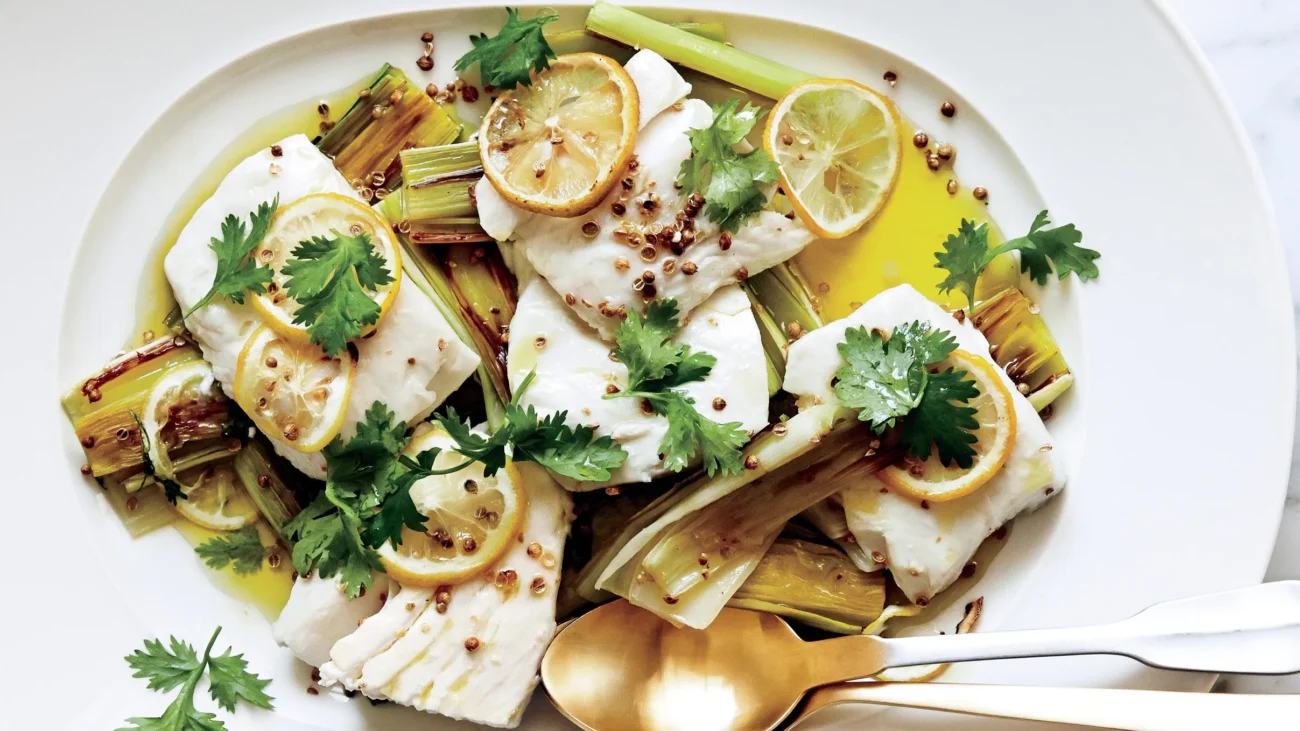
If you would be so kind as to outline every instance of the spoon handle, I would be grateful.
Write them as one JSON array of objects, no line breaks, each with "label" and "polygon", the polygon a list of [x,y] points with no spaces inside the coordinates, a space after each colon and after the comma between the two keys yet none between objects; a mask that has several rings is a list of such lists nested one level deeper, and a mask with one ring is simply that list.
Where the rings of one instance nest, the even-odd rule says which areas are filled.
[{"label": "spoon handle", "polygon": [[1300,696],[1274,695],[1235,695],[1133,690],[950,684],[946,683],[857,683],[827,685],[810,692],[790,726],[797,725],[822,708],[843,703],[863,703],[946,711],[979,716],[1047,722],[1132,731],[1222,731],[1226,729],[1274,729],[1291,727],[1300,712]]},{"label": "spoon handle", "polygon": [[1154,605],[1129,619],[1109,625],[1068,629],[980,633],[881,640],[884,667],[996,659],[1096,654],[1124,655],[1154,667],[1194,671],[1257,674],[1286,674],[1300,671],[1300,581],[1283,581]]}]

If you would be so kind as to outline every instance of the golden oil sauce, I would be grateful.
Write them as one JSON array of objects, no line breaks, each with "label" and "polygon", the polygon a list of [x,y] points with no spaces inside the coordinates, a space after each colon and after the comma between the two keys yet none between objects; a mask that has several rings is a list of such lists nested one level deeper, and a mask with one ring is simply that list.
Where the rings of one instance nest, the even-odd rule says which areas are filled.
[{"label": "golden oil sauce", "polygon": [[[252,604],[270,621],[276,620],[287,601],[293,581],[293,568],[287,550],[277,543],[277,536],[263,520],[256,524],[263,546],[274,546],[274,558],[264,559],[261,570],[247,575],[239,575],[229,566],[220,570],[214,570],[205,566],[203,570],[217,587],[234,598]],[[207,529],[182,518],[173,524],[186,541],[195,547],[211,539],[225,535],[221,532]]]}]

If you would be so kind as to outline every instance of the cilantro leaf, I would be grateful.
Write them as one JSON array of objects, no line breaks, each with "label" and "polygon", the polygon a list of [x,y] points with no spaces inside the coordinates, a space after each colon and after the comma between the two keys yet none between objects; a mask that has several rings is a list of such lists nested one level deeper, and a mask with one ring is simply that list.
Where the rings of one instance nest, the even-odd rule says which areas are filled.
[{"label": "cilantro leaf", "polygon": [[944,250],[936,253],[936,268],[947,270],[948,276],[938,285],[941,292],[957,290],[966,296],[968,303],[975,303],[975,288],[980,272],[998,256],[1009,251],[1019,251],[1021,271],[1026,273],[1038,284],[1046,284],[1054,270],[1060,280],[1073,271],[1084,282],[1099,277],[1099,270],[1095,262],[1100,256],[1099,252],[1078,245],[1083,235],[1072,223],[1052,229],[1045,209],[1036,216],[1026,236],[1011,239],[989,250],[987,222],[978,226],[963,218],[957,233],[950,235],[943,245]]},{"label": "cilantro leaf", "polygon": [[972,446],[978,439],[973,432],[979,428],[979,422],[974,417],[978,410],[953,402],[967,402],[980,394],[974,380],[967,378],[966,371],[955,371],[951,369],[930,374],[919,402],[903,422],[899,443],[921,461],[929,458],[932,443],[937,448],[939,460],[945,465],[955,462],[962,468],[970,467],[976,454]]},{"label": "cilantro leaf", "polygon": [[380,307],[368,293],[393,282],[393,276],[387,267],[384,258],[377,253],[368,234],[363,232],[353,237],[331,229],[332,237],[315,236],[298,244],[281,271],[289,278],[286,282],[286,292],[296,299],[300,306],[294,313],[293,322],[307,327],[311,342],[321,346],[328,355],[335,355],[344,349],[348,341],[359,337],[363,326],[374,324],[380,316]]},{"label": "cilantro leaf", "polygon": [[232,656],[230,647],[221,656],[210,657],[208,664],[210,695],[219,706],[230,712],[234,712],[236,703],[241,700],[252,705],[269,710],[273,709],[273,698],[264,691],[270,683],[270,679],[263,679],[247,670],[248,663],[241,654]]},{"label": "cilantro leaf", "polygon": [[837,370],[835,388],[837,397],[844,406],[859,409],[859,419],[870,424],[876,433],[881,433],[917,407],[925,390],[929,376],[926,366],[944,360],[956,347],[956,342],[947,331],[932,330],[928,322],[917,321],[897,327],[886,341],[879,331],[868,332],[865,327],[851,328],[845,331],[845,340],[837,347],[846,364]]},{"label": "cilantro leaf", "polygon": [[756,149],[744,154],[736,153],[735,146],[742,142],[766,112],[750,103],[738,110],[739,100],[734,98],[713,107],[713,121],[709,127],[688,130],[687,135],[691,142],[692,156],[682,162],[677,179],[683,189],[703,196],[706,201],[705,215],[725,231],[735,232],[749,217],[766,208],[767,198],[759,185],[776,181],[778,177],[777,165],[767,152]]},{"label": "cilantro leaf", "polygon": [[615,332],[614,356],[628,368],[628,388],[621,392],[607,395],[606,398],[644,398],[658,414],[668,419],[668,429],[659,446],[666,468],[673,472],[683,470],[698,452],[710,477],[720,470],[725,474],[735,474],[744,468],[739,450],[749,439],[740,422],[721,424],[707,419],[695,409],[693,399],[676,389],[684,384],[705,380],[717,360],[709,353],[691,351],[689,347],[670,342],[678,330],[677,305],[674,299],[652,300],[643,319],[633,310]]},{"label": "cilantro leaf", "polygon": [[208,567],[218,570],[232,564],[234,572],[239,575],[248,575],[260,571],[269,549],[262,544],[260,536],[256,528],[251,525],[229,534],[214,537],[196,547],[195,551]]},{"label": "cilantro leaf", "polygon": [[[441,415],[434,417],[457,444],[456,451],[469,459],[484,464],[484,476],[492,476],[506,464],[506,449],[510,442],[511,432],[508,418],[504,425],[489,437],[485,437],[473,431],[468,421],[462,421],[454,408],[449,407],[445,415]],[[516,393],[510,404],[517,406],[517,400],[524,390],[520,388]]]},{"label": "cilantro leaf", "polygon": [[216,256],[217,268],[211,288],[191,309],[182,316],[182,321],[217,297],[223,297],[241,305],[244,301],[244,291],[260,294],[266,292],[266,285],[272,281],[273,273],[270,267],[258,265],[250,255],[264,237],[278,207],[278,194],[273,201],[260,204],[257,210],[249,214],[250,225],[246,228],[244,222],[233,214],[227,215],[222,224],[222,239],[211,238],[209,246]]},{"label": "cilantro leaf", "polygon": [[531,82],[530,72],[542,72],[549,67],[549,61],[557,57],[547,42],[542,29],[545,24],[557,20],[559,16],[553,9],[542,10],[533,19],[523,20],[518,10],[507,7],[507,21],[498,33],[490,39],[485,33],[470,37],[473,48],[456,62],[455,69],[462,73],[476,62],[480,64],[480,72],[483,83],[505,90],[513,89],[516,85],[528,86]]},{"label": "cilantro leaf", "polygon": [[150,435],[137,414],[132,410],[130,413],[137,426],[141,442],[141,470],[143,477],[141,487],[148,486],[150,478],[163,488],[165,497],[172,505],[176,505],[179,499],[189,499],[183,488],[174,480],[158,475],[150,453],[152,445]]},{"label": "cilantro leaf", "polygon": [[170,651],[159,640],[145,641],[145,651],[137,651],[125,659],[135,671],[133,677],[149,679],[149,689],[169,691],[178,687],[182,690],[160,717],[133,717],[126,720],[133,725],[117,731],[225,731],[227,727],[213,713],[198,711],[193,704],[196,688],[206,668],[209,674],[210,694],[221,707],[233,713],[239,700],[267,709],[273,709],[273,698],[264,692],[270,681],[248,672],[246,662],[241,655],[232,655],[229,648],[222,656],[212,657],[212,649],[221,630],[219,626],[211,637],[201,659],[191,645],[172,637]]},{"label": "cilantro leaf", "polygon": [[284,526],[287,536],[295,542],[292,554],[295,570],[304,575],[314,571],[323,578],[339,576],[349,600],[358,597],[373,584],[373,571],[383,571],[381,563],[362,538],[363,524],[347,495],[342,494],[328,481],[324,490],[307,507]]},{"label": "cilantro leaf", "polygon": [[432,468],[441,450],[433,448],[419,452],[415,459],[405,456],[399,457],[399,464],[406,470],[393,480],[391,487],[378,512],[368,521],[365,537],[367,545],[378,547],[387,542],[396,547],[402,543],[401,531],[404,527],[419,532],[423,532],[428,518],[418,510],[410,494],[411,487],[423,478],[442,473]]}]

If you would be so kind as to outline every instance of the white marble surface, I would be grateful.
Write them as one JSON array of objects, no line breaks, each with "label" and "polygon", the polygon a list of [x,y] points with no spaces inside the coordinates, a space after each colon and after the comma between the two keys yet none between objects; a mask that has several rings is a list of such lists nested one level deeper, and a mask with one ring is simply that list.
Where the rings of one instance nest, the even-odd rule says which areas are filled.
[{"label": "white marble surface", "polygon": [[[1244,124],[1259,157],[1275,207],[1291,274],[1293,297],[1300,308],[1300,213],[1295,206],[1300,197],[1300,68],[1300,0],[1166,0],[1200,44],[1215,69]],[[1291,482],[1279,538],[1266,578],[1270,580],[1300,579],[1300,460],[1300,443],[1293,457]],[[1300,675],[1280,678],[1226,677],[1218,687],[1233,692],[1300,692]]]}]

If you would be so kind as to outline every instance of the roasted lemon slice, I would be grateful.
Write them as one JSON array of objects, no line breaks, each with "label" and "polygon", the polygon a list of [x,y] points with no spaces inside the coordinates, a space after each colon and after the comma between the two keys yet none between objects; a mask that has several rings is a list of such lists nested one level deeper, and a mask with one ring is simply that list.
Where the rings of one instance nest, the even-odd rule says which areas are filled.
[{"label": "roasted lemon slice", "polygon": [[952,369],[967,372],[975,381],[980,393],[967,405],[976,409],[975,419],[981,424],[975,432],[978,441],[972,446],[976,453],[969,468],[961,468],[955,464],[943,465],[934,451],[925,462],[907,460],[884,469],[878,475],[880,479],[898,490],[915,498],[939,502],[955,499],[969,494],[983,485],[1002,468],[1014,448],[1017,425],[1012,395],[997,370],[997,366],[985,359],[961,350],[954,350],[947,359],[938,364],[939,370]]},{"label": "roasted lemon slice", "polygon": [[266,292],[253,298],[253,304],[265,321],[281,335],[295,342],[307,343],[310,339],[306,324],[297,324],[292,320],[300,305],[286,290],[287,277],[282,271],[298,244],[316,237],[331,239],[341,235],[368,237],[376,254],[384,259],[386,268],[393,278],[391,282],[366,292],[380,308],[379,320],[363,329],[363,335],[376,327],[395,301],[402,279],[402,263],[399,245],[389,225],[379,214],[359,200],[335,193],[320,193],[306,196],[278,210],[265,236],[254,254],[259,264],[268,266],[275,272]]},{"label": "roasted lemon slice", "polygon": [[825,238],[842,238],[852,233],[873,217],[885,203],[898,178],[901,155],[899,114],[892,102],[859,83],[843,80],[814,79],[796,85],[779,101],[769,117],[764,135],[764,146],[778,164],[782,187],[799,217],[816,234]]},{"label": "roasted lemon slice", "polygon": [[166,427],[175,415],[185,413],[196,416],[214,408],[221,409],[220,403],[226,400],[212,374],[211,367],[206,361],[195,361],[166,372],[152,388],[145,410],[139,417],[148,445],[148,456],[157,476],[164,478],[174,478],[173,464],[167,451],[180,443],[180,439]]},{"label": "roasted lemon slice", "polygon": [[176,509],[187,519],[208,529],[222,531],[235,531],[258,520],[259,513],[255,505],[245,492],[231,464],[220,465],[196,467],[181,473],[176,478],[187,498],[176,501]]},{"label": "roasted lemon slice", "polygon": [[[411,487],[411,497],[417,509],[429,518],[423,533],[403,528],[401,545],[396,548],[387,542],[377,550],[388,575],[404,585],[431,587],[456,583],[481,574],[499,560],[518,536],[526,504],[520,473],[510,464],[491,477],[484,477],[482,463],[474,462],[465,469],[449,474],[426,477]],[[431,448],[442,449],[434,464],[434,469],[446,469],[463,463],[466,458],[453,451],[455,444],[444,431],[434,428],[412,440],[405,452],[412,456]]]},{"label": "roasted lemon slice", "polygon": [[238,358],[234,388],[236,401],[263,432],[301,452],[318,452],[341,431],[355,373],[356,353],[351,348],[333,357],[325,355],[317,346],[291,341],[265,325],[251,335]]},{"label": "roasted lemon slice", "polygon": [[614,60],[594,52],[562,55],[545,71],[535,75],[532,84],[500,95],[489,111],[480,128],[479,149],[486,176],[503,197],[520,207],[550,216],[574,217],[592,210],[614,186],[634,151],[639,117],[639,102],[635,85],[624,69]]}]

